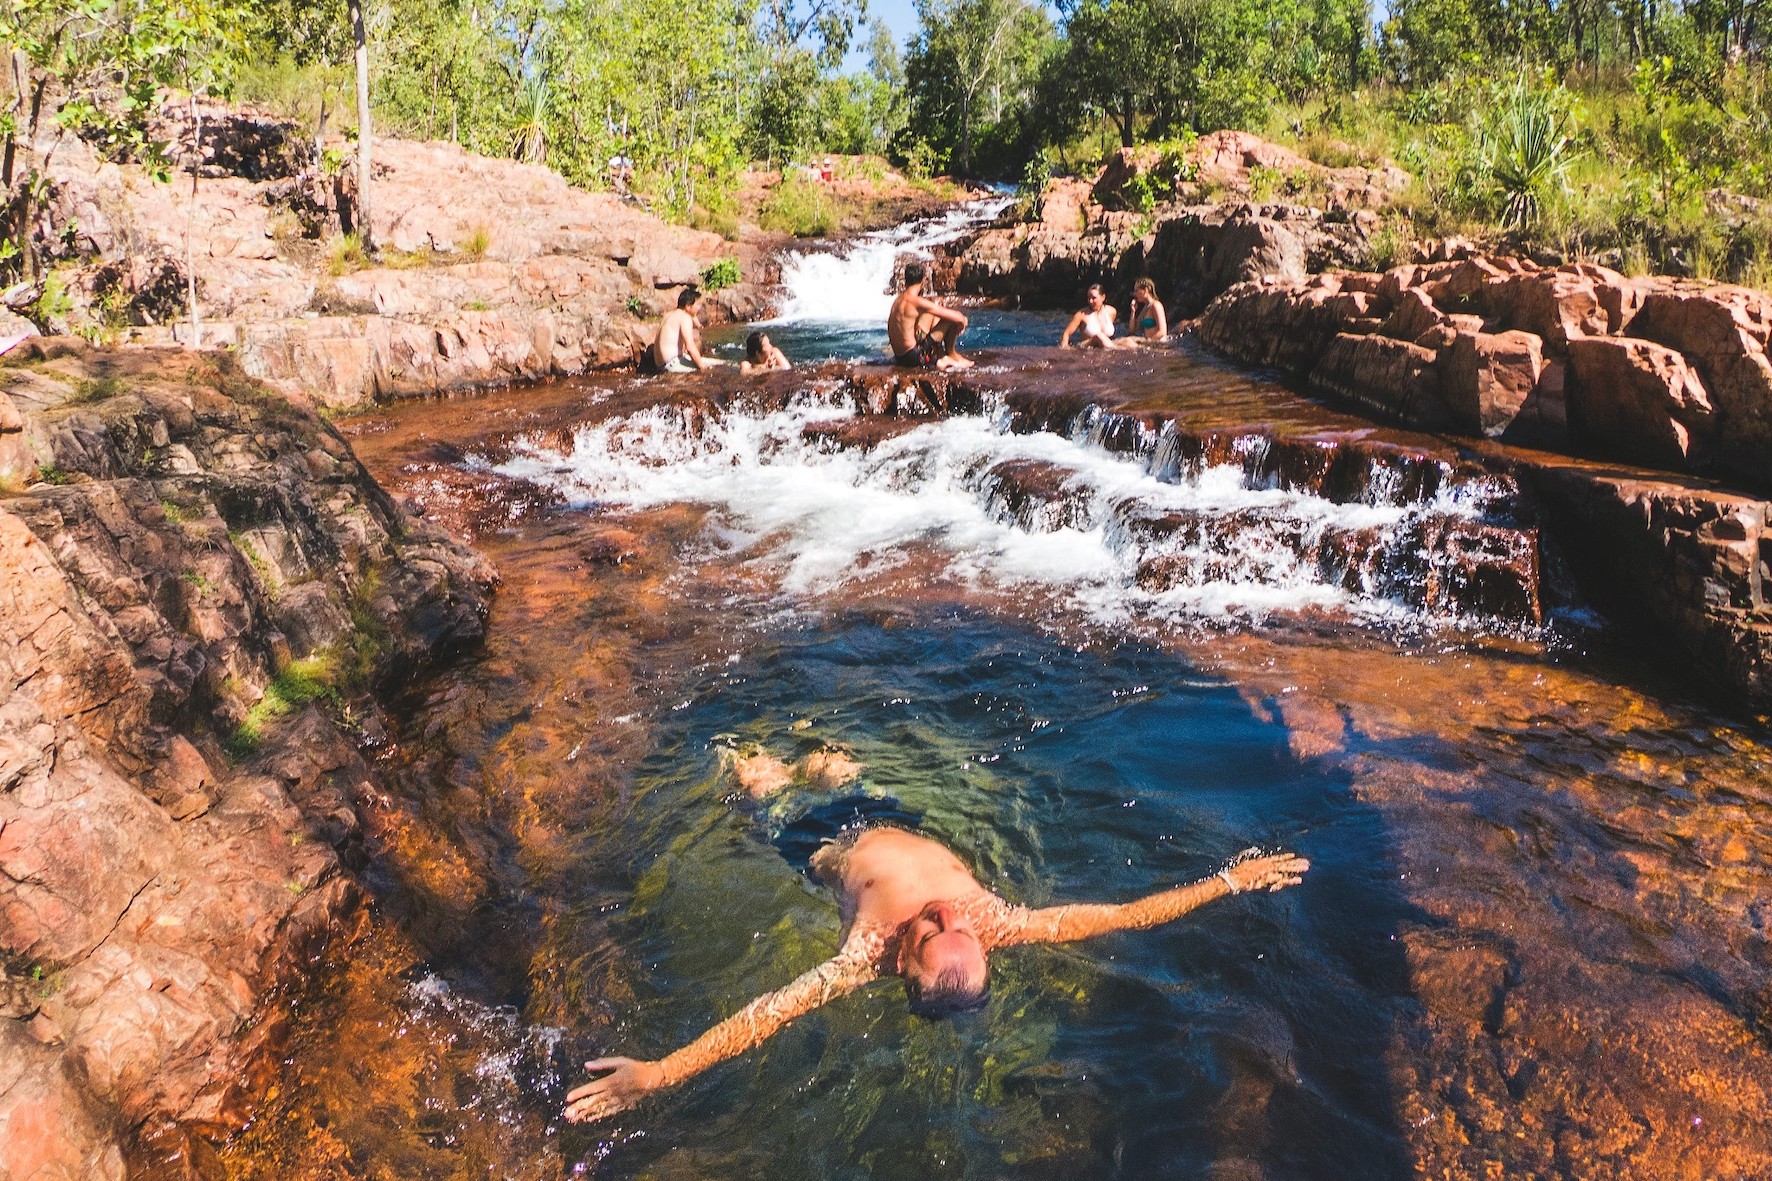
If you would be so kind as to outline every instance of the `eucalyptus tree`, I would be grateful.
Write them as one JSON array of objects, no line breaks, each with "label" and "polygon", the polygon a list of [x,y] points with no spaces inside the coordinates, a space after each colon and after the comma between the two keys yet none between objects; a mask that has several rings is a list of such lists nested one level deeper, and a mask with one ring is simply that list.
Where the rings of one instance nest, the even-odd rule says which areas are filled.
[{"label": "eucalyptus tree", "polygon": [[951,152],[954,170],[961,175],[973,175],[975,147],[983,129],[993,128],[1029,107],[1054,39],[1053,25],[1043,6],[1024,0],[918,0],[919,27],[905,64],[911,106],[910,133]]}]

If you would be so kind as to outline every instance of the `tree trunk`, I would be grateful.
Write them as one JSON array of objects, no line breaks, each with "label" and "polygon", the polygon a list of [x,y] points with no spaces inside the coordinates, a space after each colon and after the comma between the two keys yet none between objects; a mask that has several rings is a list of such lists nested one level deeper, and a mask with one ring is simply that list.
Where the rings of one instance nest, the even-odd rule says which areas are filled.
[{"label": "tree trunk", "polygon": [[1135,116],[1135,100],[1133,94],[1129,91],[1123,95],[1123,116],[1121,122],[1121,142],[1123,148],[1133,148],[1135,140],[1134,130]]},{"label": "tree trunk", "polygon": [[368,47],[363,0],[349,0],[349,10],[355,44],[356,91],[358,113],[358,131],[357,154],[358,177],[355,225],[363,251],[371,253],[374,249],[371,224],[371,177],[372,133],[369,93],[369,72]]},{"label": "tree trunk", "polygon": [[188,308],[191,322],[191,340],[188,347],[193,350],[201,349],[201,324],[195,279],[193,239],[201,160],[202,119],[197,94],[193,91],[190,104],[193,122],[193,158],[191,163],[192,187],[186,214],[185,239],[185,254]]},{"label": "tree trunk", "polygon": [[957,162],[960,176],[968,178],[971,174],[971,119],[972,95],[969,90],[963,90],[961,96],[960,140],[959,144],[960,158]]}]

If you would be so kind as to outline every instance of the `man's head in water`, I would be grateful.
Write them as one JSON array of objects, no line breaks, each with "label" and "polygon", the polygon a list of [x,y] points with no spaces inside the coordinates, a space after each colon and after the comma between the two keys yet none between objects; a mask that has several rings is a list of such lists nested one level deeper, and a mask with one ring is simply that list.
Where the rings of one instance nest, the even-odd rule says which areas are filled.
[{"label": "man's head in water", "polygon": [[927,1016],[939,1016],[974,1008],[984,1001],[988,985],[988,962],[982,945],[970,919],[959,909],[946,902],[931,902],[900,930],[898,969],[905,981],[912,1011]]}]

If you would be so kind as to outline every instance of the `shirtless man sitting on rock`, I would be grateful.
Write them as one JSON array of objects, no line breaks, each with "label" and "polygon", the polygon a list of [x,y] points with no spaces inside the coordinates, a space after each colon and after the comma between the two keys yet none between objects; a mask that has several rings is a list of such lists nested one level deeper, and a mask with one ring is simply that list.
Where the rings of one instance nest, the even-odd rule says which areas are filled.
[{"label": "shirtless man sitting on rock", "polygon": [[700,350],[700,334],[697,319],[702,293],[692,284],[679,294],[677,307],[664,315],[653,346],[652,361],[655,372],[674,374],[701,371],[723,364],[721,360],[703,357]]},{"label": "shirtless man sitting on rock", "polygon": [[[1215,875],[1125,904],[1070,904],[1034,910],[1011,904],[984,887],[958,857],[940,842],[878,817],[897,808],[892,801],[867,798],[854,801],[857,820],[818,847],[810,859],[809,872],[838,894],[844,934],[837,954],[778,990],[761,996],[684,1047],[655,1062],[613,1056],[585,1063],[588,1072],[609,1072],[569,1092],[565,1116],[575,1122],[600,1119],[629,1108],[651,1092],[677,1085],[715,1064],[757,1046],[797,1017],[884,976],[902,976],[912,1011],[931,1017],[978,1006],[987,994],[989,951],[1013,945],[1068,942],[1114,931],[1157,927],[1220,897],[1258,890],[1276,891],[1301,882],[1309,861],[1287,853],[1259,855],[1251,849]],[[852,759],[828,749],[790,768],[765,753],[739,757],[733,769],[746,794],[759,801],[793,781],[836,787],[861,772]],[[866,818],[859,804],[878,804]]]},{"label": "shirtless man sitting on rock", "polygon": [[894,364],[906,367],[932,367],[942,370],[956,370],[970,367],[975,363],[957,352],[957,340],[970,322],[965,315],[925,296],[922,289],[927,272],[921,263],[911,262],[904,269],[904,288],[891,305],[887,326]]}]

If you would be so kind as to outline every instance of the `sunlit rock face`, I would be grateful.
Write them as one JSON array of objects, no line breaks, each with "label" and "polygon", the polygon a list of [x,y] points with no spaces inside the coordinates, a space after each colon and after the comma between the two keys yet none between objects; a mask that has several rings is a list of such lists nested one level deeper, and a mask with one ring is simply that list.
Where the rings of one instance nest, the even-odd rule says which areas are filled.
[{"label": "sunlit rock face", "polygon": [[1768,359],[1772,309],[1763,295],[1742,289],[1664,278],[1631,279],[1590,263],[1543,269],[1524,259],[1472,257],[1461,261],[1403,266],[1381,275],[1330,273],[1300,279],[1281,275],[1227,290],[1199,319],[1200,338],[1215,351],[1245,363],[1275,366],[1385,421],[1720,477],[1757,491],[1772,487],[1772,360]]},{"label": "sunlit rock face", "polygon": [[170,353],[100,354],[53,339],[13,352],[2,376],[32,468],[0,504],[0,965],[8,978],[0,1091],[0,1173],[10,1176],[118,1176],[138,1136],[168,1148],[192,1130],[220,1136],[249,1116],[255,1075],[277,1051],[284,1011],[276,991],[358,927],[362,888],[346,870],[389,823],[377,810],[374,777],[349,736],[314,701],[356,699],[355,715],[367,734],[381,727],[369,694],[482,637],[493,571],[482,561],[395,507],[329,424],[242,376],[228,356]]}]

